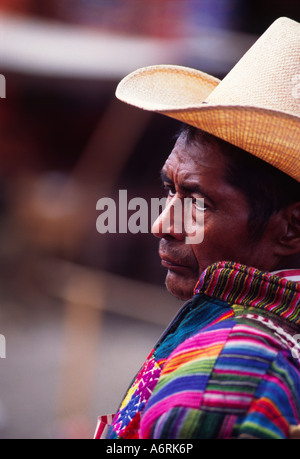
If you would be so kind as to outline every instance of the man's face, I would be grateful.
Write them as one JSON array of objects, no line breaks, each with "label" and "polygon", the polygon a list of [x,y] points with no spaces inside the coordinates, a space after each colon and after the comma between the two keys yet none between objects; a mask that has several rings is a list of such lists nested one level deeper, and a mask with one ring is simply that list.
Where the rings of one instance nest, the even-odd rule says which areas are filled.
[{"label": "man's face", "polygon": [[[166,286],[171,293],[180,299],[189,299],[193,294],[193,290],[202,272],[211,264],[218,261],[233,261],[266,270],[270,269],[273,262],[271,254],[269,237],[270,231],[266,232],[260,241],[256,243],[250,242],[248,228],[249,206],[243,193],[226,182],[225,176],[226,158],[220,151],[220,147],[216,143],[202,144],[195,142],[186,144],[185,134],[181,134],[174,147],[162,170],[163,183],[168,193],[167,207],[153,225],[152,233],[160,239],[159,255],[162,261],[162,265],[168,269],[166,280]],[[175,228],[172,208],[178,199],[192,198],[194,203],[193,216],[204,212],[204,241],[199,244],[187,244],[185,230],[178,232],[178,226],[175,232]],[[196,203],[199,198],[204,199],[204,208]],[[170,222],[168,226],[166,231],[166,221]]]}]

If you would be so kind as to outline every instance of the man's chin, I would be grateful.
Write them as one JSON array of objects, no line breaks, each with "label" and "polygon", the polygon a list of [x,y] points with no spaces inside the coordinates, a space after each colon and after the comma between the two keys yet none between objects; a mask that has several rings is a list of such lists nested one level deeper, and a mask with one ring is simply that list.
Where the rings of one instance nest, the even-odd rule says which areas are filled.
[{"label": "man's chin", "polygon": [[171,271],[168,271],[166,278],[165,284],[167,289],[172,295],[181,300],[185,301],[191,299],[193,296],[193,292],[197,281],[191,280],[177,274]]}]

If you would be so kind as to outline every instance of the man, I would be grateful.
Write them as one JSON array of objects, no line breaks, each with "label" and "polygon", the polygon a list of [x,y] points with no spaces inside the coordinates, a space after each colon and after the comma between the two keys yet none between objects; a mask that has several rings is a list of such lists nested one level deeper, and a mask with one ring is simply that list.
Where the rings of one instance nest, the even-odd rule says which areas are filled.
[{"label": "man", "polygon": [[[187,301],[151,352],[127,393],[109,427],[107,438],[287,438],[300,421],[300,283],[300,177],[300,105],[295,87],[299,73],[300,24],[282,17],[271,25],[222,82],[195,70],[172,66],[159,66],[142,69],[126,77],[119,85],[117,95],[120,99],[144,109],[156,111],[183,121],[184,125],[173,150],[162,169],[162,179],[168,194],[167,206],[153,226],[153,232],[160,240],[159,253],[163,264],[167,269],[166,286],[172,294]],[[186,198],[193,200],[192,219],[197,223],[199,214],[204,216],[204,241],[200,244],[186,243],[187,231],[185,225],[179,232],[174,210],[176,203]],[[95,438],[101,437],[99,428]]]}]

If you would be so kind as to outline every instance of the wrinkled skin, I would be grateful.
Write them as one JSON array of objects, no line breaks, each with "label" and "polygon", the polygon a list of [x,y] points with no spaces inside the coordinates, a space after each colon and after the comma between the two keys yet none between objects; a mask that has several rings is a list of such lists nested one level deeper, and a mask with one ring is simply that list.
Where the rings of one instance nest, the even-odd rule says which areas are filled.
[{"label": "wrinkled skin", "polygon": [[[198,142],[187,143],[183,133],[178,139],[162,170],[164,186],[168,193],[168,199],[166,208],[155,222],[152,229],[153,234],[160,239],[159,253],[163,266],[167,268],[166,285],[168,290],[177,297],[184,300],[192,297],[194,288],[203,270],[213,263],[219,261],[234,261],[264,270],[270,271],[278,268],[279,257],[276,251],[276,245],[274,227],[277,223],[278,215],[272,216],[263,235],[259,241],[251,242],[248,228],[249,208],[246,198],[242,192],[228,184],[225,179],[226,158],[222,153],[219,146],[214,143],[202,145]],[[199,244],[186,244],[186,234],[184,229],[180,232],[174,230],[174,218],[170,217],[171,209],[177,199],[182,200],[187,197],[194,199],[196,205],[196,198],[204,198],[205,210],[196,208],[192,212],[204,212],[204,241]],[[162,224],[168,216],[170,223],[162,232]]]}]

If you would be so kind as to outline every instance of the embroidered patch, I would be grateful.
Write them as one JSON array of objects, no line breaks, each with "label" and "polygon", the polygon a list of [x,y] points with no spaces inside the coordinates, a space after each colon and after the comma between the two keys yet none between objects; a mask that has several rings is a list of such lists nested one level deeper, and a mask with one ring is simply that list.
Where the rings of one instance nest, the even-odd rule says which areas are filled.
[{"label": "embroidered patch", "polygon": [[130,425],[130,430],[132,430],[132,426],[134,425],[137,432],[139,426],[139,422],[135,422],[135,417],[140,415],[141,411],[143,410],[157,383],[161,372],[161,368],[156,361],[152,353],[141,369],[134,382],[121,405],[120,410],[114,422],[114,430],[119,437],[126,438],[127,429]]}]

